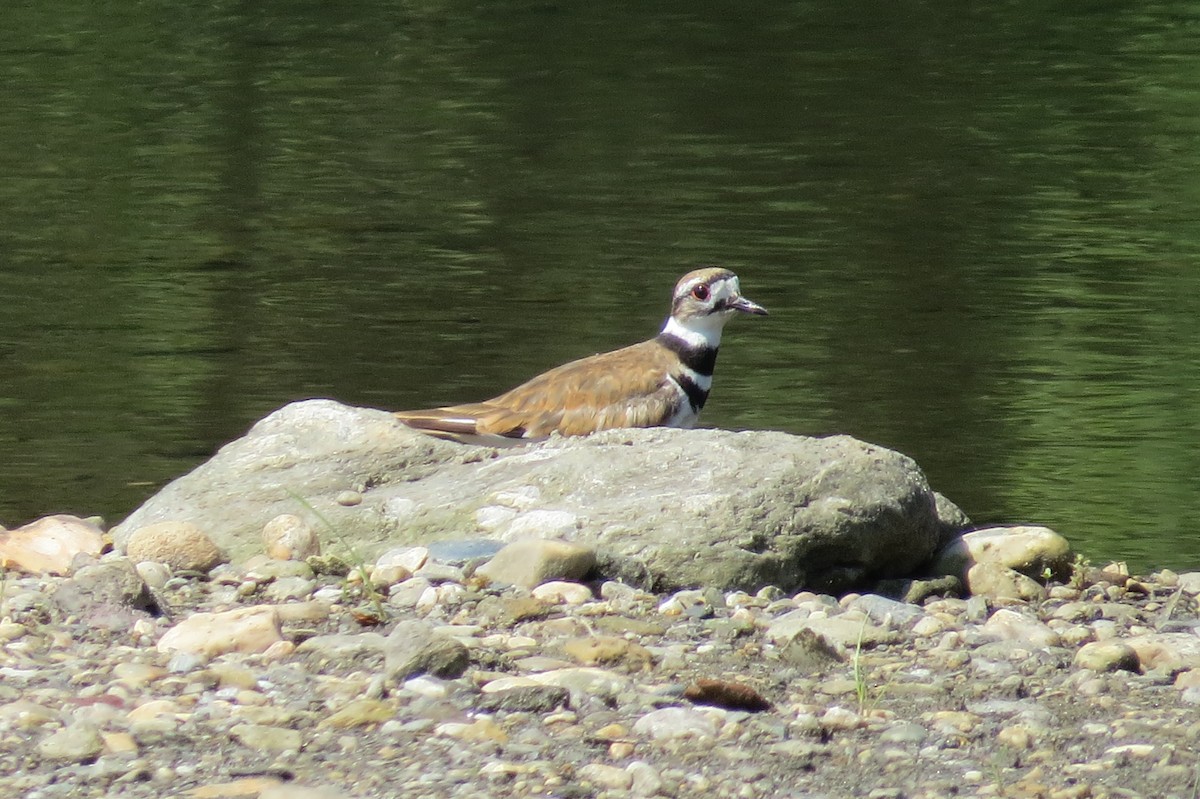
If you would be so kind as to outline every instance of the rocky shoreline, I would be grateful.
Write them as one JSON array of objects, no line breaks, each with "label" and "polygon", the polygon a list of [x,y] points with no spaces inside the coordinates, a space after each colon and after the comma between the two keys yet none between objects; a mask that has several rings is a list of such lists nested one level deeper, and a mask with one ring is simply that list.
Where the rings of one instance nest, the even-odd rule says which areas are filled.
[{"label": "rocky shoreline", "polygon": [[1078,565],[1069,582],[1050,584],[1038,600],[928,597],[919,606],[876,595],[725,591],[712,588],[653,595],[617,582],[544,581],[532,589],[489,581],[450,547],[443,557],[419,547],[392,556],[416,567],[387,585],[331,558],[250,561],[191,574],[109,552],[65,577],[5,575],[0,642],[0,795],[38,799],[89,797],[655,797],[1193,797],[1198,777],[1194,743],[1200,731],[1200,643],[1195,626],[1200,574],[1160,573],[1139,579]]},{"label": "rocky shoreline", "polygon": [[420,436],[382,412],[311,400],[283,408],[156,495],[114,529],[70,516],[48,517],[0,535],[0,795],[27,799],[144,798],[379,799],[419,797],[901,799],[975,797],[1196,799],[1200,788],[1195,742],[1200,735],[1200,572],[1131,577],[1118,566],[1091,568],[1057,532],[1040,527],[977,528],[903,455],[844,436],[816,439],[766,432],[627,430],[500,451],[465,447]]}]

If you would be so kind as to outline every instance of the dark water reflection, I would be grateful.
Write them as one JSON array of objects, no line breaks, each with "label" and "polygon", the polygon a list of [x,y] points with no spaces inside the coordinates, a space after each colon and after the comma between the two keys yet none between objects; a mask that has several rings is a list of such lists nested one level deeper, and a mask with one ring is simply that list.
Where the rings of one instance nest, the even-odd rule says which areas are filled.
[{"label": "dark water reflection", "polygon": [[11,525],[56,509],[117,516],[288,399],[320,395],[390,408],[483,398],[559,361],[636,340],[658,328],[673,279],[699,262],[731,265],[773,316],[731,325],[706,424],[854,435],[906,451],[978,521],[1038,521],[1061,529],[1092,559],[1124,558],[1138,565],[1200,566],[1195,444],[1200,437],[1200,369],[1196,364],[1200,198],[1200,15],[1178,4],[1001,3],[973,9],[922,4],[744,3],[698,9],[695,4],[363,2],[347,7],[307,2],[175,4],[12,6],[0,35],[0,159],[6,178],[0,182],[0,521]]}]

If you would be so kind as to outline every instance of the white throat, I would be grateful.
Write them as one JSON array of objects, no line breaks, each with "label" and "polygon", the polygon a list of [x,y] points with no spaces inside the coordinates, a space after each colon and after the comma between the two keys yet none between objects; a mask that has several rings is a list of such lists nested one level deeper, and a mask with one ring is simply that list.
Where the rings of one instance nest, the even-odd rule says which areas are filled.
[{"label": "white throat", "polygon": [[693,349],[715,349],[719,347],[722,331],[727,319],[727,314],[718,313],[700,317],[695,317],[682,322],[672,316],[668,318],[661,333],[674,337],[687,343]]}]

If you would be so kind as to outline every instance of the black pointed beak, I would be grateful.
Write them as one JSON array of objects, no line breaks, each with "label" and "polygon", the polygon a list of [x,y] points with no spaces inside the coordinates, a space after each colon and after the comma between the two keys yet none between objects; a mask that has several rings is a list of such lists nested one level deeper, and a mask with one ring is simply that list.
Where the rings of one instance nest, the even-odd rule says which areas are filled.
[{"label": "black pointed beak", "polygon": [[757,315],[768,315],[768,310],[744,297],[738,296],[729,302],[727,307],[740,312]]}]

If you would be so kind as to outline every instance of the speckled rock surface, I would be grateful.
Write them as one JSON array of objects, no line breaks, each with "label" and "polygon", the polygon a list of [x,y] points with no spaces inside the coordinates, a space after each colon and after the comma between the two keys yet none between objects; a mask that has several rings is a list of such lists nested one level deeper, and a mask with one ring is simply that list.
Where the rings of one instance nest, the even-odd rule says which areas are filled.
[{"label": "speckled rock surface", "polygon": [[[618,431],[497,450],[448,443],[414,433],[384,413],[315,400],[292,404],[263,419],[244,437],[224,447],[213,459],[163,489],[114,530],[116,545],[123,548],[136,528],[165,519],[192,522],[206,530],[237,560],[259,550],[262,525],[280,514],[315,515],[354,545],[360,557],[370,561],[390,547],[449,539],[555,538],[594,548],[602,575],[657,589],[705,585],[752,590],[762,586],[842,588],[880,576],[904,576],[929,559],[946,535],[946,520],[938,518],[938,501],[916,464],[903,455],[844,436],[817,439],[772,432],[655,429]],[[341,501],[347,491],[355,496],[352,504]]]}]

